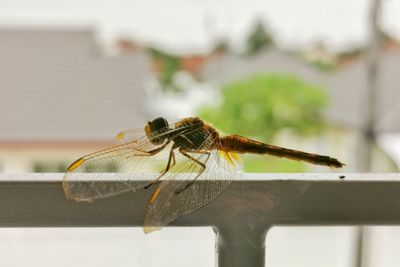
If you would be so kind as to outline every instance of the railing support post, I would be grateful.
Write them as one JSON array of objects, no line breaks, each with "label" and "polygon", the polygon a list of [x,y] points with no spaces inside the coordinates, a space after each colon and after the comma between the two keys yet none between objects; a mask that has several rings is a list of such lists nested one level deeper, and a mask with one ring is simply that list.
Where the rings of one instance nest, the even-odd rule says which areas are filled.
[{"label": "railing support post", "polygon": [[262,227],[256,227],[249,225],[226,225],[222,226],[216,227],[213,229],[216,233],[216,259],[218,267],[265,267],[265,244],[266,234],[269,228]]}]

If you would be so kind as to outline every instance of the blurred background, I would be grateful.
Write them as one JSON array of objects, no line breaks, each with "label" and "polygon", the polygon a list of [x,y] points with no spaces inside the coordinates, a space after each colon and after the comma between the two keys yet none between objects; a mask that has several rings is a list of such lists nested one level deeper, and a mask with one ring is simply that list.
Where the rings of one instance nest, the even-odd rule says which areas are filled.
[{"label": "blurred background", "polygon": [[[346,164],[344,172],[397,172],[400,161],[400,2],[395,0],[304,0],[299,2],[286,0],[212,1],[152,0],[142,1],[104,0],[56,1],[0,0],[0,172],[63,172],[72,161],[83,155],[114,144],[114,135],[124,129],[143,127],[146,121],[158,116],[166,116],[171,122],[187,116],[199,116],[225,133],[236,133],[274,144],[336,157]],[[214,233],[208,228],[167,229],[145,236],[139,228],[32,229],[0,229],[0,266],[186,266],[189,260],[192,266],[214,266]],[[269,233],[267,239],[267,266],[400,266],[398,252],[400,229],[395,227],[275,227]],[[269,157],[245,156],[243,160],[245,172],[329,172],[333,170],[302,163]]]}]

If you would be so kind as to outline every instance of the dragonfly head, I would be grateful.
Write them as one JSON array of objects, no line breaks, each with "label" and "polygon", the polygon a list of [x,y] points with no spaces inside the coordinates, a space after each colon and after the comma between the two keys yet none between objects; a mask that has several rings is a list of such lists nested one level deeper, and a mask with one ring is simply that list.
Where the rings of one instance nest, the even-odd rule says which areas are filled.
[{"label": "dragonfly head", "polygon": [[165,139],[167,138],[167,135],[162,136],[158,137],[156,136],[158,135],[169,130],[168,123],[168,122],[165,118],[159,117],[151,121],[148,121],[148,123],[145,127],[145,132],[147,137],[150,139],[153,144],[158,145],[164,143]]}]

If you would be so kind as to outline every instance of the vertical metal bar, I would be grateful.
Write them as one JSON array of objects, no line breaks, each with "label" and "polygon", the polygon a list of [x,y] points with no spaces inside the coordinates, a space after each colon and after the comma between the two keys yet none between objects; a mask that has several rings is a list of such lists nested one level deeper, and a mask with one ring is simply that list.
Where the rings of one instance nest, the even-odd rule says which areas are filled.
[{"label": "vertical metal bar", "polygon": [[365,236],[365,228],[361,226],[360,226],[356,228],[355,246],[356,248],[355,254],[354,265],[356,267],[362,267],[364,263],[363,257],[365,250],[364,252]]},{"label": "vertical metal bar", "polygon": [[372,147],[376,140],[375,132],[376,108],[377,98],[379,97],[378,92],[379,61],[379,55],[381,44],[381,38],[382,32],[380,27],[381,9],[381,0],[373,0],[372,2],[369,19],[370,27],[370,36],[369,47],[367,53],[366,93],[364,99],[365,103],[363,112],[364,116],[362,130],[362,136],[360,144],[360,152],[358,155],[358,171],[367,172],[371,171],[372,155]]},{"label": "vertical metal bar", "polygon": [[[371,4],[369,20],[370,38],[369,47],[367,55],[367,87],[365,109],[365,117],[360,147],[359,162],[359,171],[366,172],[370,172],[372,165],[372,148],[376,141],[375,127],[376,113],[376,104],[378,95],[377,90],[378,90],[379,60],[379,55],[381,44],[381,38],[382,32],[380,23],[382,8],[382,0],[372,0]],[[364,243],[369,240],[365,236],[367,233],[367,229],[363,227],[358,227],[356,234],[356,253],[355,266],[358,267],[367,266],[364,261],[365,247]]]},{"label": "vertical metal bar", "polygon": [[214,230],[217,236],[216,240],[217,266],[220,267],[265,267],[265,241],[268,228],[258,228],[247,225],[233,226],[225,225]]},{"label": "vertical metal bar", "polygon": [[364,110],[364,117],[362,133],[362,152],[364,153],[359,154],[359,171],[367,172],[371,171],[372,155],[372,147],[375,142],[376,137],[375,134],[376,106],[378,94],[379,57],[379,55],[381,44],[381,37],[382,33],[380,25],[381,11],[382,0],[372,0],[369,19],[370,36],[369,47],[367,53],[367,80]]}]

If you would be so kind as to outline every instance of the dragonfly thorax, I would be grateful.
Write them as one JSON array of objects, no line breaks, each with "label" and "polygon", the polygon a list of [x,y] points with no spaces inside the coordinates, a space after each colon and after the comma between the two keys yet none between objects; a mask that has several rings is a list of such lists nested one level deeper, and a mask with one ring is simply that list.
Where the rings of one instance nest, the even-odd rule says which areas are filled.
[{"label": "dragonfly thorax", "polygon": [[157,137],[155,139],[155,136],[157,136],[161,133],[170,130],[168,126],[168,122],[165,118],[161,117],[157,117],[151,121],[148,121],[148,123],[145,127],[146,136],[150,139],[153,144],[158,145],[163,143],[167,137],[166,135]]}]

